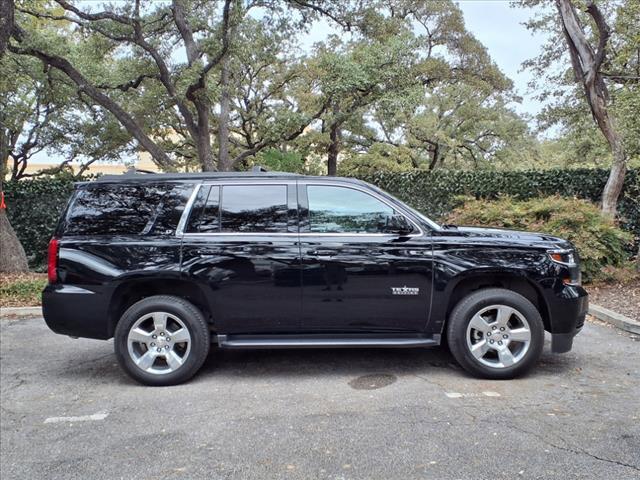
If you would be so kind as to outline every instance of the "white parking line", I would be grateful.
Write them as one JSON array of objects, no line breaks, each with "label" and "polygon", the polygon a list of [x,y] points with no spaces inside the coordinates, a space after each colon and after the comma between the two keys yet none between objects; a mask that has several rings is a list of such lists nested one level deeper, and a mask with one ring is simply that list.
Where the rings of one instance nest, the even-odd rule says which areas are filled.
[{"label": "white parking line", "polygon": [[469,393],[449,392],[445,392],[445,395],[449,398],[462,398],[479,397],[482,395],[489,397],[498,397],[502,396],[497,392],[489,391],[484,391],[480,393]]},{"label": "white parking line", "polygon": [[44,424],[51,423],[73,422],[94,421],[100,421],[105,419],[108,415],[108,413],[96,413],[91,415],[78,416],[60,417],[50,417],[44,420]]}]

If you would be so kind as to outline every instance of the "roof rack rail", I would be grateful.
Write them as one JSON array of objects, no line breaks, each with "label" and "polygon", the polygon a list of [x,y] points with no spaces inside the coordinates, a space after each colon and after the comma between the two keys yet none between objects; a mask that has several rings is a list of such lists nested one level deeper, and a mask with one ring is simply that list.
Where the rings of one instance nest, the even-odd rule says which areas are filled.
[{"label": "roof rack rail", "polygon": [[136,174],[140,173],[145,174],[154,174],[159,172],[152,171],[143,169],[139,169],[135,167],[131,166],[126,170],[125,174]]},{"label": "roof rack rail", "polygon": [[254,166],[253,166],[251,171],[254,172],[268,172],[268,171],[265,167],[258,165]]}]

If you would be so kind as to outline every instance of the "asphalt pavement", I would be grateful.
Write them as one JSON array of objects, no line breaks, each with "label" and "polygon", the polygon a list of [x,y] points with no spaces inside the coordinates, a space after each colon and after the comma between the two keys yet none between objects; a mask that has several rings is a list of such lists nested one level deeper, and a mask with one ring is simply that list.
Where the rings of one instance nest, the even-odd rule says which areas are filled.
[{"label": "asphalt pavement", "polygon": [[72,339],[51,333],[41,319],[0,320],[0,475],[2,480],[27,479],[343,479],[629,479],[640,479],[640,338],[600,324],[587,323],[569,354],[551,355],[548,343],[539,367],[526,378],[509,381],[487,381],[470,378],[457,366],[446,349],[213,351],[199,374],[189,384],[165,388],[142,387],[131,380],[117,367],[111,342]]}]

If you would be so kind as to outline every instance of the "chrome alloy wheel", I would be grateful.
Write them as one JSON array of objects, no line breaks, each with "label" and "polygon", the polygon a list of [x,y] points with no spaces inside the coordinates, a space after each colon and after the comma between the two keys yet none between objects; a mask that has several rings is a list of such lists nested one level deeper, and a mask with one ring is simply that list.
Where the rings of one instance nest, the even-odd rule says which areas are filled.
[{"label": "chrome alloy wheel", "polygon": [[496,368],[506,368],[517,364],[526,354],[530,348],[532,336],[530,326],[525,317],[517,310],[506,305],[492,305],[482,309],[474,315],[468,325],[466,335],[467,345],[472,355],[481,363],[486,366]]},{"label": "chrome alloy wheel", "polygon": [[129,331],[127,340],[128,352],[131,358],[137,367],[146,372],[159,375],[171,373],[180,368],[186,361],[191,349],[191,336],[185,324],[177,316],[164,312],[153,312],[143,316],[136,321]]}]

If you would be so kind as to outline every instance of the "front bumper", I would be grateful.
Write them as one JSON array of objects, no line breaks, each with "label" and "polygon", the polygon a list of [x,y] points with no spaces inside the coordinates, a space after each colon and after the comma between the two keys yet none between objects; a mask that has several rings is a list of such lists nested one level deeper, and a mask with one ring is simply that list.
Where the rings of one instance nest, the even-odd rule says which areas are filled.
[{"label": "front bumper", "polygon": [[564,353],[568,352],[572,349],[573,341],[574,337],[580,332],[582,327],[575,329],[575,332],[569,333],[560,333],[552,334],[552,340],[551,345],[553,353]]},{"label": "front bumper", "polygon": [[560,282],[554,285],[551,294],[547,296],[547,302],[549,310],[549,315],[550,331],[552,338],[552,351],[555,353],[566,353],[572,349],[573,341],[574,337],[580,332],[583,327],[588,309],[588,293],[581,286],[565,285]]}]

